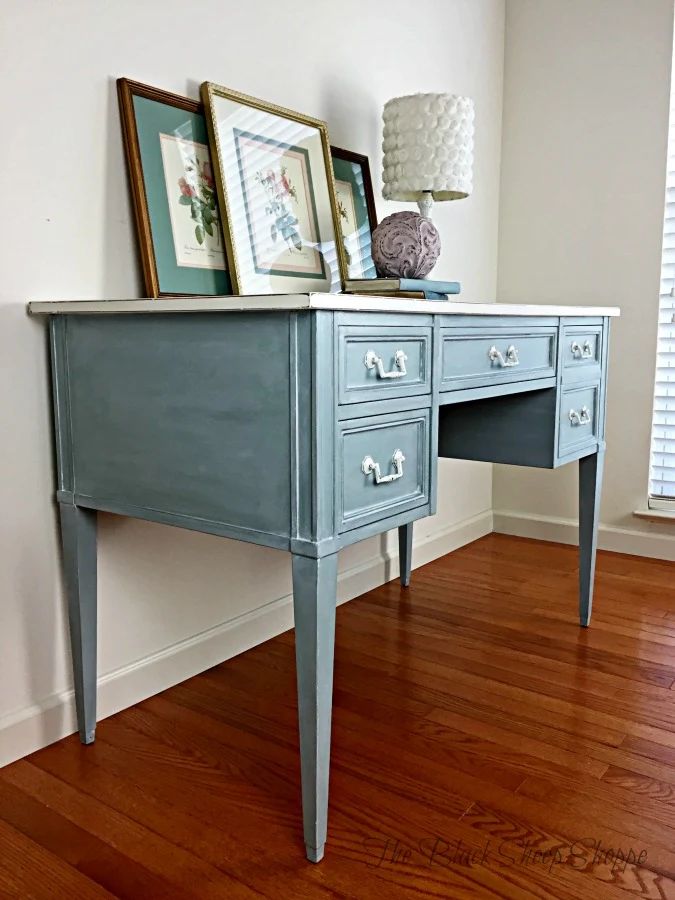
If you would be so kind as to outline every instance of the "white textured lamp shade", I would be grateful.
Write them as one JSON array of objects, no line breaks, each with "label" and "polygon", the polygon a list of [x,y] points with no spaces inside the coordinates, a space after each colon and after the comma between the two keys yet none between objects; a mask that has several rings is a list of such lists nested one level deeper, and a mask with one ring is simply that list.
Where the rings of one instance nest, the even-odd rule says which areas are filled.
[{"label": "white textured lamp shade", "polygon": [[383,152],[383,198],[389,200],[418,201],[426,194],[431,194],[435,201],[455,200],[468,196],[472,190],[473,163],[474,105],[472,99],[450,94],[421,93],[390,99],[384,107]]}]

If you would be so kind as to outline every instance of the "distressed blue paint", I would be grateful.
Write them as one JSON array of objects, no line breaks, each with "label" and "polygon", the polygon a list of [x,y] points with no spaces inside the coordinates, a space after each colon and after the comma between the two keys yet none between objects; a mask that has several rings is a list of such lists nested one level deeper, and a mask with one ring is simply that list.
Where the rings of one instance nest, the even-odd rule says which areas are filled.
[{"label": "distressed blue paint", "polygon": [[[604,445],[609,318],[501,317],[495,316],[384,314],[321,310],[202,313],[57,315],[50,320],[58,483],[79,729],[84,742],[93,741],[96,717],[96,510],[100,509],[274,547],[292,552],[304,822],[308,859],[320,860],[326,839],[337,550],[356,541],[398,527],[401,583],[408,585],[412,564],[412,522],[436,512],[438,456],[553,468],[579,459],[580,485],[580,624],[590,622]],[[407,353],[407,375],[385,380],[363,366],[367,349],[374,349],[390,371],[397,348]],[[405,453],[402,478],[378,484],[361,470],[364,456],[371,456],[388,476],[396,449]],[[493,343],[504,355],[511,342],[519,348],[520,366],[503,369],[488,360]],[[569,409],[592,408],[591,426],[570,423]],[[592,347],[589,359],[578,359],[570,350],[573,339]]]},{"label": "distressed blue paint", "polygon": [[584,627],[588,627],[591,618],[599,519],[599,515],[604,456],[604,451],[597,451],[579,460],[579,550],[580,554],[579,569],[579,610],[580,624]]},{"label": "distressed blue paint", "polygon": [[[415,413],[399,413],[340,423],[336,448],[336,458],[339,462],[336,485],[337,528],[339,532],[379,520],[394,513],[429,503],[429,478],[430,410],[420,410]],[[402,476],[393,481],[377,483],[374,474],[365,474],[362,470],[362,461],[368,456],[378,463],[384,478],[397,474],[391,458],[398,449],[405,457],[401,465]]]},{"label": "distressed blue paint", "polygon": [[60,513],[71,644],[78,729],[83,743],[88,744],[94,741],[96,722],[97,623],[97,512],[76,506],[71,503],[59,503]]},{"label": "distressed blue paint", "polygon": [[[409,328],[373,326],[340,326],[338,333],[338,396],[340,405],[364,402],[389,396],[402,397],[431,393],[431,351],[432,327]],[[370,350],[381,359],[386,374],[393,373],[397,377],[381,379],[376,367],[367,368],[364,358]],[[398,350],[405,353],[405,372],[395,365],[395,356]]]},{"label": "distressed blue paint", "polygon": [[411,522],[398,528],[399,546],[399,557],[400,579],[402,587],[408,587],[410,582],[412,563],[413,522]]},{"label": "distressed blue paint", "polygon": [[[440,389],[454,391],[496,383],[508,383],[555,376],[557,328],[514,327],[510,329],[482,331],[476,328],[464,330],[443,329],[442,380]],[[506,359],[508,351],[512,346],[518,353],[517,361],[510,365]],[[498,360],[489,358],[492,347],[501,354],[507,365],[502,365]]]}]

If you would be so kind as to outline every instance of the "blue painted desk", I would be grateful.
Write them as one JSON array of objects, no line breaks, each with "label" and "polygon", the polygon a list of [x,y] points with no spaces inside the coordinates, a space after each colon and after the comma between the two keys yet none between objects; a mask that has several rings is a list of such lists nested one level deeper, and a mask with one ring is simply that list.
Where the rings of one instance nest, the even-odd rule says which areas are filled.
[{"label": "blue painted desk", "polygon": [[288,550],[292,557],[304,829],[308,859],[321,860],[326,838],[338,549],[370,536],[398,527],[402,584],[410,580],[413,521],[435,512],[438,456],[551,468],[578,460],[580,533],[579,606],[581,626],[590,624],[604,442],[609,320],[619,310],[420,302],[339,295],[310,294],[272,297],[32,303],[30,312],[50,315],[58,486],[79,729],[83,743],[93,742],[96,722],[96,510],[102,510]]}]

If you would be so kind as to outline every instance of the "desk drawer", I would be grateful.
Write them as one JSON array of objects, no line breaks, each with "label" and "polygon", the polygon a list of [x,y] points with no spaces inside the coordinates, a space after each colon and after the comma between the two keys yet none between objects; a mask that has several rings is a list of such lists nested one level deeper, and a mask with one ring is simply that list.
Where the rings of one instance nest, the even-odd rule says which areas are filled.
[{"label": "desk drawer", "polygon": [[338,327],[338,401],[340,405],[369,401],[382,397],[401,397],[431,393],[431,353],[432,331],[431,327],[362,326],[346,325]]},{"label": "desk drawer", "polygon": [[562,390],[559,408],[559,432],[558,437],[559,455],[563,456],[577,451],[586,445],[592,445],[597,442],[599,433],[599,385],[594,385]]},{"label": "desk drawer", "polygon": [[601,325],[595,326],[569,326],[564,328],[563,337],[563,344],[561,349],[563,369],[563,378],[564,382],[600,380],[601,371],[600,366],[602,352],[602,340],[603,330]]},{"label": "desk drawer", "polygon": [[446,332],[443,338],[441,390],[456,390],[487,385],[497,382],[510,382],[551,377],[555,376],[557,328],[509,332],[505,330],[479,334]]},{"label": "desk drawer", "polygon": [[337,525],[340,533],[382,519],[429,502],[430,478],[430,410],[369,417],[340,423],[338,436]]}]

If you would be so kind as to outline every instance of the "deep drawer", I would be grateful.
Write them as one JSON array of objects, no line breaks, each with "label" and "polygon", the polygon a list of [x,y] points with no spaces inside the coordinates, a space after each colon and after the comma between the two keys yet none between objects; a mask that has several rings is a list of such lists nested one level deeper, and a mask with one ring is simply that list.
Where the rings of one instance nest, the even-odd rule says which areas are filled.
[{"label": "deep drawer", "polygon": [[441,390],[457,390],[499,382],[510,382],[555,376],[557,328],[549,328],[515,332],[482,333],[478,334],[450,331],[445,333],[443,339]]},{"label": "deep drawer", "polygon": [[370,417],[340,423],[338,436],[337,525],[340,533],[382,519],[429,502],[430,476],[430,409],[421,411]]},{"label": "deep drawer", "polygon": [[383,397],[401,397],[431,393],[431,354],[432,332],[431,327],[359,326],[348,325],[338,327],[338,401],[341,405],[368,401]]},{"label": "deep drawer", "polygon": [[563,378],[564,382],[599,380],[601,374],[602,342],[603,330],[601,325],[595,326],[569,326],[564,328],[561,351],[563,368]]},{"label": "deep drawer", "polygon": [[599,385],[564,389],[560,395],[559,412],[559,426],[558,441],[559,455],[563,456],[574,452],[586,445],[591,445],[597,442],[599,431]]}]

